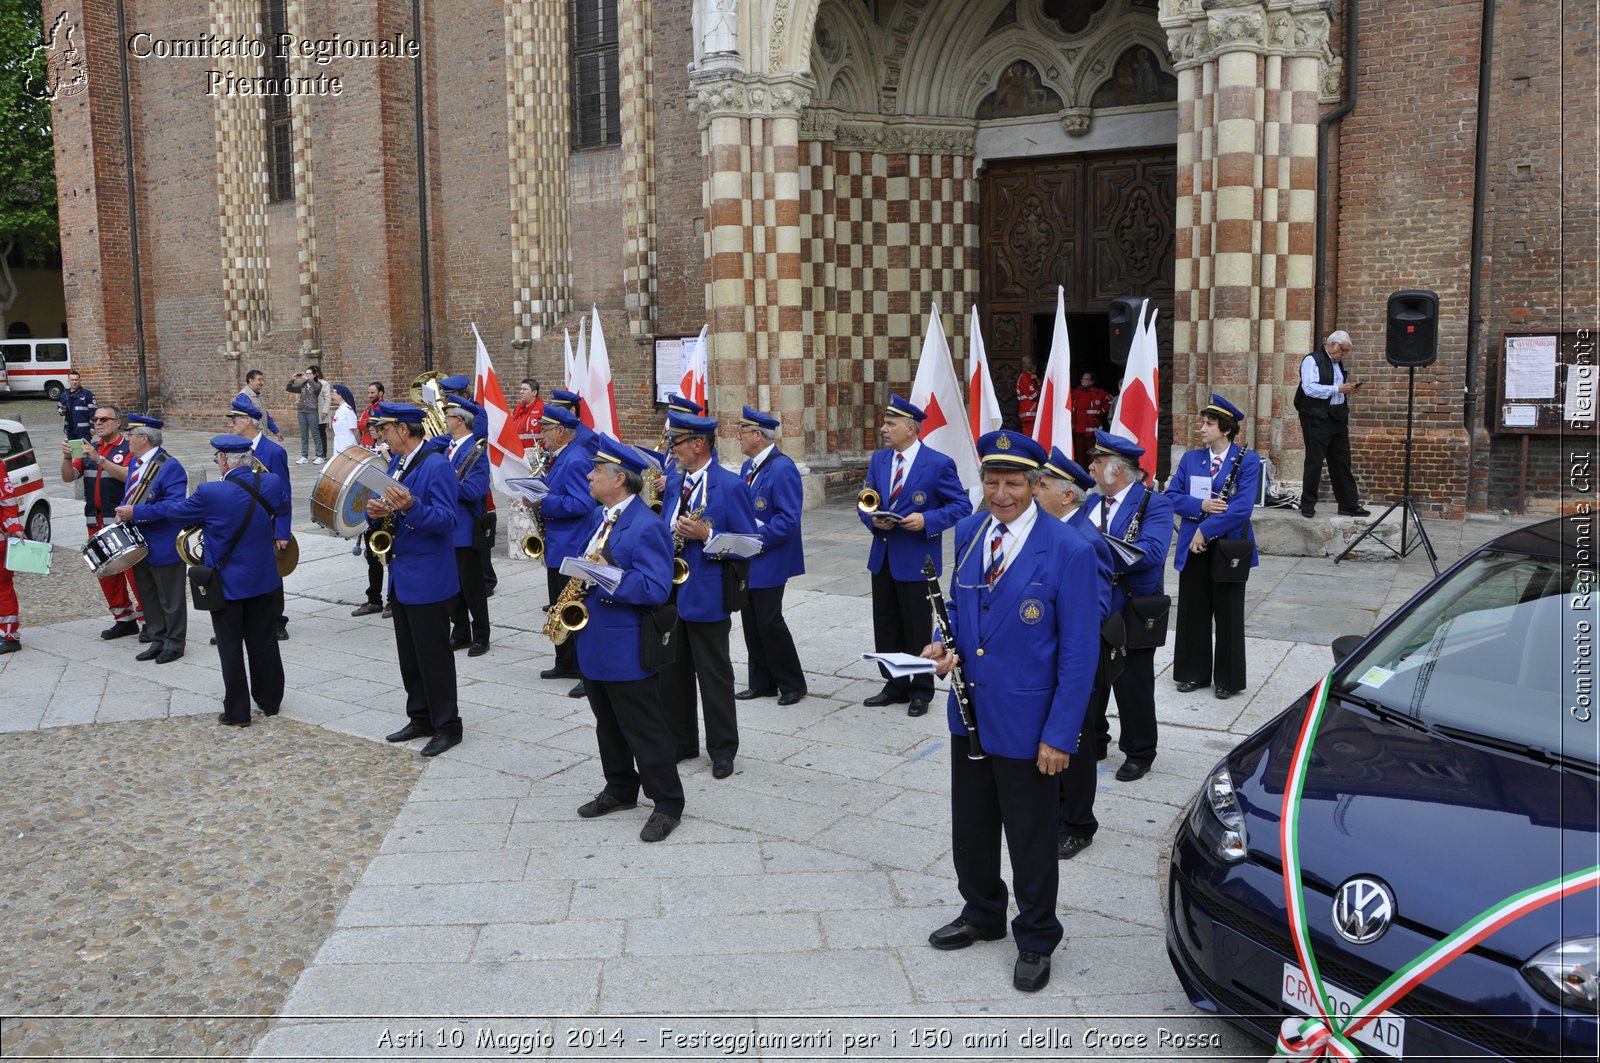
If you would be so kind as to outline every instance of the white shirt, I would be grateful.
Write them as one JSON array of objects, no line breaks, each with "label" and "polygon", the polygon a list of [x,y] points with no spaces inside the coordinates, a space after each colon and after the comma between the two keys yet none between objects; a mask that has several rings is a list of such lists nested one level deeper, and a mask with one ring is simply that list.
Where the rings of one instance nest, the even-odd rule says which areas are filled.
[{"label": "white shirt", "polygon": [[1015,557],[1019,555],[1036,523],[1040,510],[1036,502],[1030,504],[1026,511],[1007,525],[992,516],[984,531],[984,535],[981,541],[983,553],[983,571],[986,577],[990,567],[990,545],[997,527],[1003,526],[1007,532],[1002,544],[1003,578],[1004,570],[1009,568]]},{"label": "white shirt", "polygon": [[921,440],[915,440],[907,449],[892,456],[890,467],[890,482],[886,487],[884,501],[887,502],[887,492],[892,489],[893,480],[896,464],[902,462],[904,469],[903,477],[908,479],[912,467],[922,448]]},{"label": "white shirt", "polygon": [[751,471],[754,473],[761,468],[776,447],[776,443],[769,443],[764,449],[751,459],[752,464]]},{"label": "white shirt", "polygon": [[333,415],[331,422],[333,429],[333,453],[338,454],[351,447],[360,446],[356,434],[356,416],[348,403],[343,403]]},{"label": "white shirt", "polygon": [[153,461],[162,448],[157,446],[152,448],[143,455],[138,457],[137,467],[129,474],[129,481],[125,487],[124,498],[130,497],[144,477],[149,463]]},{"label": "white shirt", "polygon": [[473,437],[469,431],[468,433],[458,438],[453,438],[448,448],[448,456],[452,463],[459,449],[464,443],[470,441]]},{"label": "white shirt", "polygon": [[586,556],[593,552],[608,521],[614,526],[620,515],[636,497],[630,494],[624,497],[622,501],[604,510],[601,523],[593,534],[583,550],[582,555]]},{"label": "white shirt", "polygon": [[[706,465],[697,471],[685,473],[683,482],[690,486],[690,499],[689,510],[705,505],[705,495],[707,490],[706,479],[710,464],[709,460]],[[682,499],[681,492],[684,485],[680,484],[680,494],[673,499],[672,521],[676,520],[680,514]],[[686,510],[682,515],[688,515]]]},{"label": "white shirt", "polygon": [[1100,496],[1094,499],[1094,507],[1091,511],[1090,516],[1093,523],[1096,527],[1108,531],[1114,525],[1116,516],[1129,491],[1134,484],[1130,483],[1115,495],[1111,497],[1110,505],[1102,522],[1101,511],[1106,496]]},{"label": "white shirt", "polygon": [[1333,405],[1345,404],[1346,396],[1336,389],[1346,381],[1341,360],[1333,360],[1333,385],[1321,385],[1316,356],[1308,354],[1302,361],[1301,370],[1301,387],[1307,396],[1319,400],[1326,399]]}]

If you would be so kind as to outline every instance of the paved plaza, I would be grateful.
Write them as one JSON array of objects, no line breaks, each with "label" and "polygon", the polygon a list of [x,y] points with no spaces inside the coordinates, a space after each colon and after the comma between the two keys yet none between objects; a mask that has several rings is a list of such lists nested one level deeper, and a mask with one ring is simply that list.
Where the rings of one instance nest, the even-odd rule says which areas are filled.
[{"label": "paved plaza", "polygon": [[[349,615],[363,599],[366,567],[346,542],[310,525],[305,504],[318,468],[292,465],[301,565],[287,582],[291,640],[282,644],[289,685],[281,716],[241,731],[212,725],[223,690],[205,616],[192,613],[187,656],[166,666],[135,662],[133,640],[101,641],[106,615],[30,626],[30,583],[21,582],[24,651],[0,660],[0,757],[54,756],[97,779],[87,790],[29,776],[41,792],[7,795],[37,821],[4,836],[2,911],[9,929],[38,927],[4,1000],[6,1053],[185,1056],[211,1051],[266,1059],[348,1057],[796,1058],[805,1053],[700,1038],[700,1034],[808,1034],[819,1056],[870,1058],[1262,1058],[1265,1047],[1189,1007],[1167,962],[1162,925],[1165,850],[1200,781],[1229,747],[1288,705],[1328,667],[1333,636],[1366,630],[1432,575],[1421,552],[1400,563],[1265,557],[1249,583],[1249,688],[1228,702],[1174,691],[1168,647],[1157,655],[1161,752],[1144,780],[1116,783],[1117,752],[1101,766],[1095,844],[1062,868],[1060,907],[1067,934],[1043,993],[1013,991],[1011,941],[942,954],[925,937],[960,911],[950,853],[949,740],[942,710],[920,719],[859,704],[880,682],[859,655],[871,645],[865,534],[849,504],[806,513],[807,575],[790,583],[785,610],[806,668],[810,697],[787,709],[770,699],[739,703],[741,744],[733,777],[714,781],[706,758],[682,764],[687,801],[683,825],[662,845],[636,840],[649,808],[583,821],[574,810],[602,786],[588,702],[566,697],[570,682],[539,679],[554,657],[543,635],[544,572],[498,553],[490,653],[456,657],[466,741],[430,763],[381,737],[404,722],[390,621]],[[145,985],[153,968],[172,984],[143,1014],[189,1016],[131,1022],[53,1021],[50,1016],[126,1014],[114,984]],[[1443,564],[1510,526],[1497,520],[1429,524]],[[47,463],[58,545],[83,542],[78,505]],[[190,472],[208,467],[207,432],[167,433]],[[53,459],[59,426],[35,411],[28,424]],[[179,954],[191,935],[196,956],[221,937],[204,965]],[[735,624],[733,656],[742,687],[744,646]],[[205,904],[186,883],[217,878]],[[114,872],[66,874],[112,857]],[[48,838],[47,852],[28,851],[30,828]],[[237,1015],[225,1039],[204,1031]],[[323,891],[308,911],[298,885]]]}]

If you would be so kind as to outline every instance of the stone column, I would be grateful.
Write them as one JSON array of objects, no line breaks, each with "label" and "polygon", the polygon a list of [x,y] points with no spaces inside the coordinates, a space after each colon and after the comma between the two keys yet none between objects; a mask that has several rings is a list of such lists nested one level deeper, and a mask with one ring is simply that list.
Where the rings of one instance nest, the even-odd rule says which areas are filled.
[{"label": "stone column", "polygon": [[1319,0],[1167,0],[1162,14],[1179,78],[1179,114],[1173,412],[1175,449],[1186,449],[1192,437],[1193,417],[1212,391],[1226,395],[1251,416],[1242,438],[1255,449],[1271,452],[1283,475],[1296,475],[1304,454],[1292,405],[1300,359],[1312,346],[1316,128],[1322,68],[1329,61],[1327,7]]}]

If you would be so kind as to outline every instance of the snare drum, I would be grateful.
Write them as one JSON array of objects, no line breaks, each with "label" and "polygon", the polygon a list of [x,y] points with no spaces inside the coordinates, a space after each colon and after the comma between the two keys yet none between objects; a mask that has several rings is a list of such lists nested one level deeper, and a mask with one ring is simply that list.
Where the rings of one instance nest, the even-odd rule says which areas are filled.
[{"label": "snare drum", "polygon": [[148,550],[147,542],[141,531],[133,525],[111,524],[92,536],[81,550],[87,565],[98,578],[105,578],[122,573],[146,557]]},{"label": "snare drum", "polygon": [[314,524],[329,529],[343,538],[355,538],[367,530],[366,503],[375,496],[371,490],[357,482],[356,474],[364,465],[372,464],[382,473],[387,465],[379,456],[360,446],[348,448],[327,461],[322,470],[311,496],[310,515]]}]

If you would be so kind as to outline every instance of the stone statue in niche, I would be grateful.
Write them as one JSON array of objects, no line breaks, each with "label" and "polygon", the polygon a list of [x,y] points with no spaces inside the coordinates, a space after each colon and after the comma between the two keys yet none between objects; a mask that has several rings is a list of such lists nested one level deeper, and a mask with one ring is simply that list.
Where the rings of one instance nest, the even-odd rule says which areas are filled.
[{"label": "stone statue in niche", "polygon": [[692,29],[696,47],[696,57],[737,51],[738,12],[737,8],[738,0],[696,0],[692,10]]},{"label": "stone statue in niche", "polygon": [[1019,59],[1011,63],[1002,75],[995,89],[980,102],[976,114],[977,119],[992,119],[1056,113],[1063,105],[1060,95],[1042,82],[1039,72],[1028,61]]},{"label": "stone statue in niche", "polygon": [[1160,102],[1174,102],[1177,98],[1177,79],[1162,70],[1154,53],[1144,46],[1136,45],[1125,50],[1117,59],[1110,78],[1101,84],[1092,97],[1092,106],[1097,108],[1126,106]]}]

